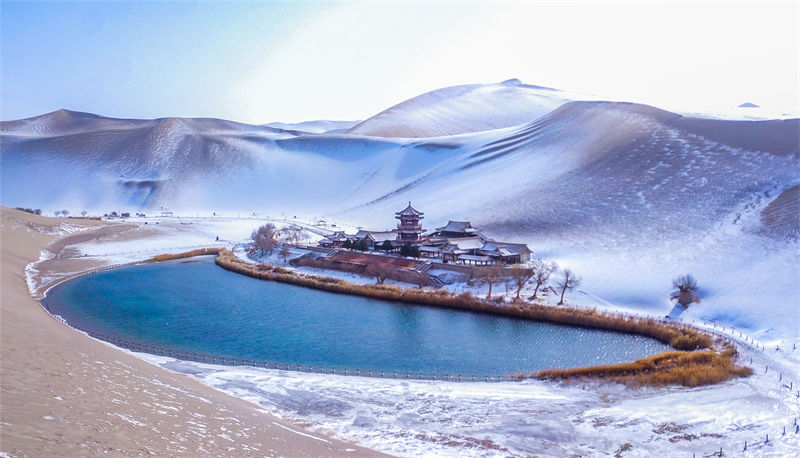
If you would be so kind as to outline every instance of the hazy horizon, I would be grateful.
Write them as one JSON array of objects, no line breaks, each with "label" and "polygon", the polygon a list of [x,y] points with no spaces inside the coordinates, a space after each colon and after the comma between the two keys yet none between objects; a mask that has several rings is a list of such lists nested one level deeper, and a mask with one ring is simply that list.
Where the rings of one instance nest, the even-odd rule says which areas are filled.
[{"label": "hazy horizon", "polygon": [[798,115],[800,95],[800,30],[797,3],[636,3],[546,3],[446,2],[428,3],[303,2],[235,3],[199,2],[2,2],[2,85],[0,117],[3,121],[27,118],[63,108],[120,118],[213,117],[255,124],[317,120],[363,120],[403,100],[447,86],[477,83],[495,83],[514,78],[530,84],[648,104],[673,111],[706,113],[723,112],[746,102],[755,103],[768,113]]}]

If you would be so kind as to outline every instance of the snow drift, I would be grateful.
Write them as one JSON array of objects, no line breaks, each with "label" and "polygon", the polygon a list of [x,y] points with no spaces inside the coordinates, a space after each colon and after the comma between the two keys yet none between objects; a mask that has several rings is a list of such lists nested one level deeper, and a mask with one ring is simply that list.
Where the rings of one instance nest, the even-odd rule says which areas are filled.
[{"label": "snow drift", "polygon": [[[563,92],[510,82],[493,85],[460,86],[432,92],[400,104],[339,134],[347,123],[313,122],[307,125],[255,126],[213,119],[123,120],[63,110],[31,119],[1,123],[2,205],[58,210],[106,212],[113,210],[150,211],[163,207],[188,214],[217,212],[319,217],[381,230],[395,225],[393,214],[410,200],[426,214],[425,228],[432,228],[452,220],[465,220],[501,239],[528,243],[536,254],[570,266],[584,277],[585,303],[663,314],[671,276],[692,271],[703,286],[704,305],[690,312],[779,335],[797,337],[798,321],[794,307],[800,291],[795,275],[798,256],[800,164],[800,120],[734,121],[687,117],[642,104],[596,101],[572,101]],[[775,304],[775,313],[765,322],[759,307],[766,301]]]},{"label": "snow drift", "polygon": [[349,130],[350,134],[386,137],[430,137],[460,134],[514,126],[536,119],[570,100],[585,99],[586,95],[570,94],[560,90],[523,84],[519,80],[514,79],[496,84],[473,84],[448,87],[429,92],[398,104],[360,123]]},{"label": "snow drift", "polygon": [[[500,233],[520,236],[594,230],[616,239],[644,240],[692,229],[705,230],[721,222],[752,225],[745,230],[775,238],[796,238],[799,223],[791,216],[797,205],[798,166],[800,120],[730,121],[690,118],[643,105],[611,102],[569,102],[537,118],[513,127],[425,139],[367,137],[348,134],[310,134],[212,119],[122,120],[63,110],[23,121],[2,122],[2,204],[14,206],[142,210],[163,207],[191,212],[216,209],[337,215],[355,221],[391,225],[390,214],[409,199],[427,211],[432,225],[453,218],[469,219]],[[476,112],[475,125],[485,122],[484,110],[461,111],[460,118]],[[461,129],[461,119],[440,119],[438,123]],[[459,100],[486,101],[483,95],[471,98],[463,94]],[[761,219],[742,218],[751,212],[761,213]],[[447,97],[442,105],[449,106],[454,97]]]}]

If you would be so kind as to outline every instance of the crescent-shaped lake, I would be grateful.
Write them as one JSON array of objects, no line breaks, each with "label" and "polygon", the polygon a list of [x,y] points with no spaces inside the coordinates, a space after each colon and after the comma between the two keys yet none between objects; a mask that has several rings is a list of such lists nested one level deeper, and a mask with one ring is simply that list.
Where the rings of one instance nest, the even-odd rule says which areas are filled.
[{"label": "crescent-shaped lake", "polygon": [[377,300],[354,296],[336,294],[279,283],[259,280],[227,271],[215,265],[211,256],[131,266],[93,273],[54,287],[47,295],[46,305],[53,314],[59,315],[77,328],[141,344],[212,356],[284,364],[354,370],[354,369],[416,374],[501,375],[552,368],[565,368],[624,362],[670,350],[668,346],[648,337],[545,323],[508,317]]}]

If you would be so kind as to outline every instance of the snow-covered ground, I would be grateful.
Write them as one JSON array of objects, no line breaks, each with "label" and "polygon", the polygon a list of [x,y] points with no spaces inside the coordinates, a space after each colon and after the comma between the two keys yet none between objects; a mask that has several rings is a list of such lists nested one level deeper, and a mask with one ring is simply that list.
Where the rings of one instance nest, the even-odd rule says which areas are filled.
[{"label": "snow-covered ground", "polygon": [[[722,448],[728,456],[792,456],[800,445],[800,434],[795,433],[794,419],[800,416],[798,355],[800,350],[791,347],[791,324],[767,331],[760,328],[781,313],[791,321],[779,307],[770,312],[768,307],[748,318],[750,326],[740,326],[724,314],[715,315],[717,296],[705,291],[710,297],[681,316],[703,327],[702,318],[717,318],[708,330],[726,335],[738,342],[740,361],[754,368],[755,376],[711,387],[695,388],[636,389],[593,383],[560,384],[535,381],[493,383],[412,381],[290,372],[247,367],[215,366],[138,353],[139,357],[170,370],[189,374],[206,384],[255,403],[273,414],[308,426],[312,431],[328,434],[401,456],[433,455],[446,456],[562,456],[566,455],[605,456],[621,452],[632,456],[707,455]],[[259,219],[155,218],[137,221],[140,231],[146,231],[134,238],[79,244],[81,253],[116,263],[143,259],[157,252],[176,252],[186,248],[214,245],[217,235],[227,246],[240,246],[254,229],[267,221]],[[577,262],[582,258],[564,246],[553,248],[558,261],[582,270],[585,280],[583,287],[566,297],[571,304],[662,316],[671,309],[662,296],[656,298],[657,305],[647,301],[655,287],[644,282],[638,289],[636,280],[603,289],[601,262]],[[640,303],[615,296],[603,300],[613,292],[625,292]],[[370,282],[374,279],[341,274],[351,281]],[[275,254],[263,260],[279,264],[284,262]],[[782,337],[779,351],[773,345],[779,330]],[[625,272],[635,278],[636,265],[630,265]],[[667,294],[669,283],[657,286]],[[658,274],[652,283],[664,283]],[[729,280],[733,283],[740,281],[734,274]]]},{"label": "snow-covered ground", "polygon": [[119,234],[109,239],[79,243],[71,246],[79,251],[80,256],[103,259],[115,264],[137,261],[165,253],[176,253],[204,247],[218,246],[231,248],[238,242],[249,238],[254,230],[268,221],[264,219],[236,218],[164,217],[153,217],[149,218],[126,218],[125,222],[139,225],[134,231]]},{"label": "snow-covered ground", "polygon": [[[734,335],[748,346],[743,353],[771,370],[744,381],[695,390],[620,391],[619,402],[598,403],[588,410],[608,407],[612,420],[591,420],[603,434],[628,433],[634,446],[669,451],[709,454],[716,447],[769,433],[797,413],[796,402],[769,387],[775,370],[794,384],[800,376],[800,202],[800,119],[747,122],[684,116],[644,105],[614,102],[509,81],[500,84],[459,86],[433,91],[390,108],[343,133],[346,124],[309,123],[310,134],[292,130],[293,125],[253,126],[210,119],[119,120],[65,110],[25,120],[0,123],[2,204],[42,208],[47,213],[66,208],[74,215],[84,209],[101,214],[112,210],[153,213],[166,206],[182,218],[148,218],[135,230],[145,241],[121,237],[73,247],[87,258],[119,263],[202,246],[235,246],[266,220],[305,225],[319,235],[331,230],[386,229],[395,226],[394,214],[410,201],[426,215],[422,225],[429,230],[452,220],[468,220],[497,240],[528,243],[535,255],[572,269],[584,282],[566,298],[570,305],[680,319]],[[702,302],[679,314],[668,301],[673,277],[689,273],[698,279]],[[752,454],[782,454],[792,442],[788,437],[771,440],[772,445]],[[331,420],[312,420],[347,438],[362,434]],[[486,426],[487,434],[516,438],[514,425]],[[709,401],[700,408],[671,408],[684,398]],[[669,417],[681,419],[700,433],[679,426],[660,426]],[[602,454],[572,441],[566,447],[581,454]],[[695,438],[658,441],[672,429]],[[702,426],[711,411],[721,432]],[[650,402],[657,406],[651,419],[640,407]],[[506,445],[517,453],[527,449],[510,438]],[[587,426],[577,416],[571,421],[576,431]],[[541,453],[561,455],[564,450],[542,448]],[[421,434],[404,441],[431,442]],[[327,220],[327,228],[311,227],[319,219]],[[458,291],[469,286],[458,282],[448,287]],[[607,442],[601,453],[616,453]],[[469,285],[479,295],[486,290]],[[349,276],[349,281],[372,281]]]},{"label": "snow-covered ground", "polygon": [[[625,450],[632,456],[708,455],[722,448],[727,456],[741,456],[746,441],[749,452],[745,456],[793,456],[800,444],[800,434],[794,433],[794,420],[800,413],[800,400],[788,387],[788,377],[778,380],[779,372],[756,370],[757,375],[718,386],[700,388],[632,389],[614,385],[583,384],[563,385],[533,381],[496,383],[413,381],[302,373],[246,367],[221,367],[143,354],[138,356],[170,370],[190,374],[206,384],[257,404],[270,413],[307,425],[313,431],[356,442],[378,450],[403,456],[567,456],[607,456]],[[744,349],[742,358],[754,357],[754,366],[764,367],[763,362],[768,360],[761,352]],[[768,434],[771,442],[764,443]]]}]

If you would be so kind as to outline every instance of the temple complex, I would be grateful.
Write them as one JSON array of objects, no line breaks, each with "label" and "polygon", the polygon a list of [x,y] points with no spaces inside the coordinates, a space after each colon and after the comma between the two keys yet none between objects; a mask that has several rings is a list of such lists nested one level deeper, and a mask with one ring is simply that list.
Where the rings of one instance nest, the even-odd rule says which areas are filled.
[{"label": "temple complex", "polygon": [[523,263],[530,260],[531,250],[524,244],[495,241],[472,226],[469,221],[449,221],[447,225],[439,227],[426,235],[420,221],[425,213],[416,210],[409,202],[406,208],[395,213],[395,218],[399,221],[395,229],[384,231],[359,230],[355,235],[348,235],[341,231],[328,235],[319,242],[320,247],[333,248],[354,248],[360,250],[394,252],[404,247],[412,246],[419,250],[421,256],[437,262],[473,265],[508,264]]}]

